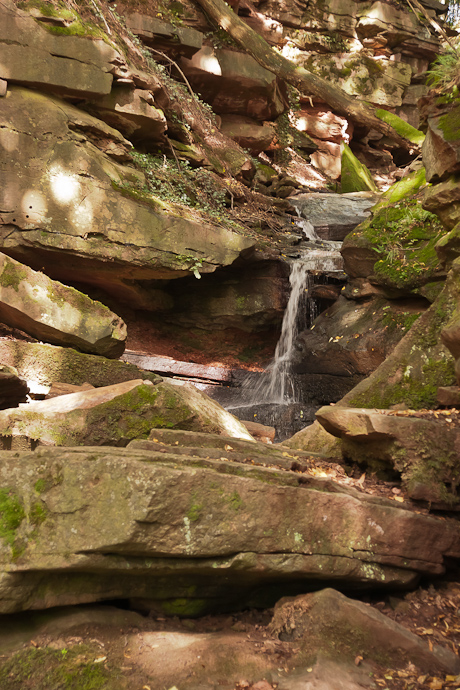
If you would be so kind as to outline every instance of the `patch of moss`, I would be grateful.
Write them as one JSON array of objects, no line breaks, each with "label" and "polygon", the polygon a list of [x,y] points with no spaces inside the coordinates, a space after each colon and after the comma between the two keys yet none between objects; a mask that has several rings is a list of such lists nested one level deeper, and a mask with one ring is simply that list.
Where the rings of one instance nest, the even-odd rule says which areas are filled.
[{"label": "patch of moss", "polygon": [[187,514],[188,519],[192,522],[196,522],[199,518],[202,512],[203,508],[203,503],[198,503],[196,492],[193,492],[191,499],[191,504]]},{"label": "patch of moss", "polygon": [[160,602],[162,610],[166,615],[183,617],[188,618],[193,618],[202,616],[209,612],[210,608],[209,601],[204,599],[182,598],[175,599]]},{"label": "patch of moss", "polygon": [[425,138],[425,134],[400,118],[398,116],[383,109],[376,109],[375,114],[378,118],[390,125],[400,136],[408,140],[418,146],[422,145]]},{"label": "patch of moss", "polygon": [[29,514],[29,519],[32,525],[37,527],[47,519],[48,511],[45,505],[41,501],[37,501],[32,504]]},{"label": "patch of moss", "polygon": [[13,490],[8,488],[0,488],[0,536],[9,546],[13,548],[16,540],[16,534],[18,529],[25,517],[25,512],[23,504]]},{"label": "patch of moss", "polygon": [[[422,368],[422,377],[416,378],[408,375],[403,377],[396,385],[392,385],[380,387],[377,381],[373,389],[355,396],[349,403],[352,407],[361,407],[369,409],[387,409],[396,404],[404,403],[411,409],[431,409],[437,406],[437,389],[441,386],[451,386],[455,381],[455,361],[451,358],[443,360],[428,360]],[[403,370],[410,371],[410,362],[401,362],[400,365]]]},{"label": "patch of moss", "polygon": [[5,288],[12,287],[17,292],[22,281],[28,279],[28,273],[21,265],[17,265],[8,260],[5,260],[4,267],[0,277],[0,285]]},{"label": "patch of moss", "polygon": [[395,183],[384,193],[380,202],[374,209],[375,210],[379,209],[380,207],[389,203],[396,203],[413,194],[426,184],[425,169],[423,167],[416,171],[411,173]]},{"label": "patch of moss", "polygon": [[381,320],[382,325],[386,327],[389,332],[396,330],[396,328],[401,328],[407,332],[419,317],[421,313],[397,312],[389,312],[384,314]]},{"label": "patch of moss", "polygon": [[369,171],[365,165],[360,162],[352,152],[350,148],[347,144],[343,143],[342,146],[341,171],[341,192],[344,193],[364,191],[377,191],[377,188]]},{"label": "patch of moss", "polygon": [[29,648],[15,654],[0,665],[0,687],[5,690],[121,690],[124,686],[118,678],[115,672],[109,670],[102,664],[94,664],[94,658],[99,655],[98,650],[93,650],[86,645],[78,645],[69,649],[54,650],[47,648]]},{"label": "patch of moss", "polygon": [[457,106],[439,118],[437,127],[443,132],[444,139],[447,141],[456,141],[460,140],[460,106]]}]

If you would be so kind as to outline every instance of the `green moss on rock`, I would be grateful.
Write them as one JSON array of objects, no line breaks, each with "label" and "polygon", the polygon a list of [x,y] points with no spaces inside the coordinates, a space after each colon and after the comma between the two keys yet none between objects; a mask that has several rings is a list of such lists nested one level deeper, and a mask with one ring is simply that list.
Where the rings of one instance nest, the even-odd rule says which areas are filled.
[{"label": "green moss on rock", "polygon": [[67,690],[122,690],[126,685],[117,677],[118,673],[108,669],[102,664],[95,663],[94,659],[101,654],[99,648],[92,648],[86,645],[77,645],[73,647],[57,650],[46,648],[29,648],[19,652],[0,664],[0,687],[4,690],[53,690],[60,688]]},{"label": "green moss on rock", "polygon": [[0,538],[4,540],[10,547],[14,546],[16,538],[16,533],[25,517],[25,512],[24,507],[18,496],[10,488],[0,488]]},{"label": "green moss on rock", "polygon": [[419,146],[423,144],[425,137],[423,133],[412,126],[393,113],[383,109],[375,109],[375,115],[388,124],[402,137]]},{"label": "green moss on rock", "polygon": [[366,166],[357,159],[348,145],[344,143],[342,146],[341,171],[341,192],[344,193],[364,191],[378,191],[370,173]]}]

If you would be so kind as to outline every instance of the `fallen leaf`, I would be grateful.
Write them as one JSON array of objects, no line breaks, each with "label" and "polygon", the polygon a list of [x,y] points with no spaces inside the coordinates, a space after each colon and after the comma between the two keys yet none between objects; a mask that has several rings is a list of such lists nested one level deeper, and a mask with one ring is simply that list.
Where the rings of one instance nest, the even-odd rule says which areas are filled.
[{"label": "fallen leaf", "polygon": [[398,502],[404,502],[404,498],[400,496],[394,496],[394,500]]},{"label": "fallen leaf", "polygon": [[228,444],[227,443],[224,447],[224,448],[226,451],[230,451],[234,450],[233,447]]},{"label": "fallen leaf", "polygon": [[103,657],[99,657],[94,660],[94,663],[98,664],[104,662],[107,658],[107,656],[101,656]]},{"label": "fallen leaf", "polygon": [[358,479],[356,483],[362,486],[364,485],[364,482],[366,477],[366,473],[364,472],[359,479]]},{"label": "fallen leaf", "polygon": [[434,677],[432,681],[428,684],[431,689],[432,690],[442,690],[443,688],[443,682],[441,679]]},{"label": "fallen leaf", "polygon": [[362,660],[363,662],[363,657],[359,655],[355,658],[354,662],[356,666],[359,666],[361,662]]}]

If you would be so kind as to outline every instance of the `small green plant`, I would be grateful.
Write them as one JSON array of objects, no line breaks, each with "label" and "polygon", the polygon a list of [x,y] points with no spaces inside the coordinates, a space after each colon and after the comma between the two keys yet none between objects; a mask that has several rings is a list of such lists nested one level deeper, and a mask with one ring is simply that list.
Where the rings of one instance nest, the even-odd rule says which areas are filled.
[{"label": "small green plant", "polygon": [[459,96],[459,89],[457,83],[460,79],[460,49],[451,47],[443,54],[438,56],[432,64],[427,72],[427,78],[426,82],[428,86],[436,88],[444,92],[444,96],[448,96],[452,100]]},{"label": "small green plant", "polygon": [[191,255],[178,255],[176,260],[182,263],[187,264],[187,269],[190,270],[197,279],[201,279],[201,275],[199,271],[203,264],[203,259],[200,259]]}]

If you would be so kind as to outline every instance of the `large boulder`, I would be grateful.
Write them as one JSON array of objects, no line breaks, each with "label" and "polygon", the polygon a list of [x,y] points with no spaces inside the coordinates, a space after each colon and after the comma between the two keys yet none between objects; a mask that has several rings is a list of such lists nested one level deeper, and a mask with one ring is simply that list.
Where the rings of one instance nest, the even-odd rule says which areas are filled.
[{"label": "large boulder", "polygon": [[283,593],[300,593],[322,582],[384,587],[414,583],[420,573],[443,573],[445,557],[460,558],[460,533],[458,523],[413,513],[391,502],[312,478],[312,487],[304,483],[304,476],[249,465],[177,455],[173,453],[96,447],[85,449],[40,448],[33,452],[0,452],[0,498],[2,510],[0,550],[0,609],[2,613],[134,596],[165,604],[171,614],[181,611],[194,616],[210,609],[268,605]]},{"label": "large boulder", "polygon": [[192,219],[145,193],[145,176],[137,169],[116,163],[92,144],[94,132],[122,140],[121,135],[101,121],[58,99],[13,86],[0,101],[1,144],[8,155],[0,158],[0,178],[2,219],[0,238],[5,253],[58,280],[91,283],[130,303],[131,307],[154,310],[171,307],[153,280],[190,275],[190,266],[200,265],[200,272],[213,272],[219,266],[230,264],[255,241],[228,230]]},{"label": "large boulder", "polygon": [[419,637],[371,606],[360,601],[351,599],[332,589],[325,589],[320,591],[290,599],[282,599],[276,606],[270,629],[282,639],[294,641],[310,653],[314,652],[338,659],[352,659],[360,656],[364,659],[387,665],[391,668],[406,668],[408,660],[419,669],[430,673],[440,672],[456,674],[460,673],[460,660],[453,652],[438,645],[431,647]]},{"label": "large boulder", "polygon": [[409,196],[391,203],[386,200],[374,208],[372,216],[363,222],[346,237],[341,249],[346,273],[352,278],[368,278],[372,284],[379,286],[391,298],[400,297],[411,294],[420,294],[432,301],[431,287],[437,295],[435,283],[439,283],[445,276],[435,248],[438,241],[445,231],[439,219],[431,212],[421,208],[419,198]]},{"label": "large boulder", "polygon": [[460,471],[458,459],[460,447],[460,431],[456,423],[457,415],[434,414],[424,417],[410,411],[402,412],[350,408],[342,406],[328,406],[320,409],[316,414],[318,420],[327,431],[340,439],[344,456],[375,471],[391,468],[398,471],[410,497],[427,501],[434,505],[442,503],[451,506],[459,502],[456,478]]},{"label": "large boulder", "polygon": [[127,335],[125,323],[106,306],[91,299],[79,291],[52,280],[42,273],[35,271],[0,252],[0,318],[5,323],[26,332],[40,340],[75,347],[87,352],[117,358],[123,353]]},{"label": "large boulder", "polygon": [[182,386],[164,382],[153,385],[151,381],[132,380],[110,386],[90,389],[24,405],[17,408],[0,412],[0,434],[5,449],[28,446],[34,448],[38,445],[72,446],[111,445],[121,446],[136,438],[147,438],[152,428],[180,428],[220,433],[226,436],[253,439],[245,427],[234,417],[200,391],[190,386]]},{"label": "large boulder", "polygon": [[182,58],[180,65],[194,89],[198,92],[203,100],[211,105],[215,112],[220,113],[244,115],[260,121],[273,119],[284,112],[288,106],[286,87],[275,75],[259,65],[250,55],[226,49],[215,49],[210,46],[205,46],[190,59]]},{"label": "large boulder", "polygon": [[303,331],[296,340],[293,358],[295,372],[301,374],[326,374],[345,377],[366,376],[373,372],[384,360],[424,310],[423,306],[416,301],[408,300],[394,303],[381,296],[369,294],[368,298],[355,299],[360,296],[358,287],[352,287],[346,297],[340,296],[337,301],[318,316],[314,323],[313,329]]},{"label": "large boulder", "polygon": [[10,0],[5,0],[0,7],[0,78],[25,85],[53,91],[57,93],[85,98],[104,95],[110,93],[113,78],[111,72],[120,57],[119,53],[101,38],[93,40],[85,37],[67,35],[63,36],[52,34],[27,13],[22,11]]}]

